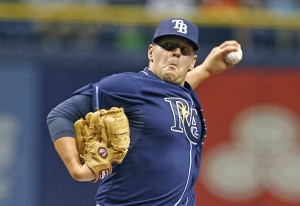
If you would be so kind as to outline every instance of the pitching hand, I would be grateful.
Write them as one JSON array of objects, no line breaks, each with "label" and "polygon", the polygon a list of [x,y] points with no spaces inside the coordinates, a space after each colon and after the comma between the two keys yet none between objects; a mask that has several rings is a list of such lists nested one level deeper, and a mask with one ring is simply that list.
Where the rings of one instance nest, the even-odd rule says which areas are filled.
[{"label": "pitching hand", "polygon": [[226,41],[220,45],[212,49],[208,56],[206,58],[203,63],[195,67],[194,69],[187,73],[186,80],[194,89],[201,83],[208,78],[213,75],[224,71],[234,67],[234,65],[232,64],[228,64],[224,59],[225,56],[232,51],[236,51],[242,46],[236,41],[232,40],[230,41]]},{"label": "pitching hand", "polygon": [[[204,61],[201,66],[211,75],[213,75],[224,71],[233,67],[234,65],[232,64],[228,64],[225,60],[224,62],[224,58],[229,52],[238,50],[241,46],[237,41],[231,40],[233,41],[226,41],[220,45],[212,49],[211,51]],[[197,68],[196,66],[195,70]]]}]

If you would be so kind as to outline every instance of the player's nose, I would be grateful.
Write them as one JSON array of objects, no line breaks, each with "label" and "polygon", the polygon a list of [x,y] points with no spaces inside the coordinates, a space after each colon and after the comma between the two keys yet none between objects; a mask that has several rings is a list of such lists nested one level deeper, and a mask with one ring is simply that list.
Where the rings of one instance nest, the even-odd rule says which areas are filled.
[{"label": "player's nose", "polygon": [[181,49],[178,47],[176,47],[172,52],[172,56],[179,57],[180,57],[181,53]]}]

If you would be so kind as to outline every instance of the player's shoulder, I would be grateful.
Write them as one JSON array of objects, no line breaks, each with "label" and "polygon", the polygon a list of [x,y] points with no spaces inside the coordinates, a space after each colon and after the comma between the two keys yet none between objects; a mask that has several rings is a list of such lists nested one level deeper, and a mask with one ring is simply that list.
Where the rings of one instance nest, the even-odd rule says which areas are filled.
[{"label": "player's shoulder", "polygon": [[122,72],[124,73],[119,73],[115,74],[105,77],[99,81],[93,84],[103,90],[114,92],[114,91],[121,92],[137,92],[138,86],[135,79],[139,74],[135,72]]},{"label": "player's shoulder", "polygon": [[98,81],[99,82],[90,83],[78,89],[72,93],[72,96],[79,94],[88,95],[92,95],[93,91],[93,89],[95,86],[102,90],[104,90],[112,92],[138,92],[138,88],[139,88],[137,81],[135,80],[137,76],[140,76],[140,74],[135,72],[125,72],[121,73],[118,73],[108,76],[105,77]]},{"label": "player's shoulder", "polygon": [[133,79],[139,74],[135,72],[121,72],[123,73],[118,73],[108,76],[105,77],[96,83],[97,84],[101,85],[117,84],[129,83],[129,85],[131,81],[129,81]]},{"label": "player's shoulder", "polygon": [[102,79],[105,80],[103,79],[112,80],[119,80],[121,81],[131,79],[138,75],[138,73],[136,72],[121,72],[123,73],[118,73],[108,76]]}]

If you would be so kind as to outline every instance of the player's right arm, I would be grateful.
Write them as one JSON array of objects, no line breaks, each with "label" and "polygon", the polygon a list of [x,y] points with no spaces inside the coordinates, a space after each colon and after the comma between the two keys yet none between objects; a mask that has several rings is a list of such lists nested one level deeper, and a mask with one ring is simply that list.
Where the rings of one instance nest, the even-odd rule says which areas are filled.
[{"label": "player's right arm", "polygon": [[93,173],[86,164],[81,165],[79,158],[75,137],[74,126],[74,122],[80,118],[80,117],[84,117],[86,113],[92,111],[92,103],[91,96],[81,95],[76,95],[58,105],[48,114],[47,118],[47,122],[48,126],[51,136],[53,142],[56,150],[64,163],[68,171],[73,178],[78,181],[91,181],[96,178]]},{"label": "player's right arm", "polygon": [[186,79],[186,80],[192,87],[194,89],[200,84],[207,79],[212,76],[216,74],[218,74],[228,70],[234,67],[234,65],[229,64],[224,61],[224,57],[230,52],[235,51],[242,46],[236,41],[232,40],[230,41],[226,41],[224,42],[220,45],[212,49],[208,56],[205,59],[203,63],[195,67],[192,71],[188,72]]}]

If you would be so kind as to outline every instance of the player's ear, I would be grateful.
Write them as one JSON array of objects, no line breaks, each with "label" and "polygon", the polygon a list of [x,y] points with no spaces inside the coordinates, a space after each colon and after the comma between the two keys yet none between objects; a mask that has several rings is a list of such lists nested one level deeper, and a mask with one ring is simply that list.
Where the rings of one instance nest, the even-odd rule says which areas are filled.
[{"label": "player's ear", "polygon": [[194,69],[196,61],[197,61],[197,55],[194,55],[194,56],[189,68],[189,71],[192,71]]},{"label": "player's ear", "polygon": [[148,57],[149,61],[153,61],[153,52],[154,44],[150,44],[148,48]]}]

